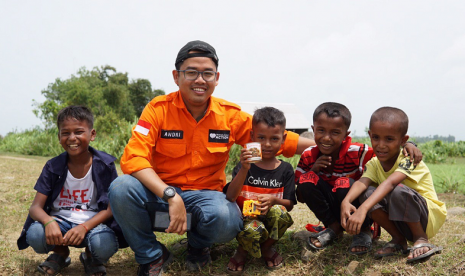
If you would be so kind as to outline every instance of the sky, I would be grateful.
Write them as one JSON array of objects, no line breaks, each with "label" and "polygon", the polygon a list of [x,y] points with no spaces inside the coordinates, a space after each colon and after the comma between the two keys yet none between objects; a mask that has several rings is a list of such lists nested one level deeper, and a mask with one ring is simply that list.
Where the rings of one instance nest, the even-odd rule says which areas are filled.
[{"label": "sky", "polygon": [[310,121],[314,110],[319,104],[329,101],[342,103],[348,107],[352,114],[351,134],[364,135],[372,112],[383,106],[399,107],[406,112],[410,119],[409,136],[452,135],[458,140],[465,140],[465,15],[465,1],[457,1],[206,1],[14,1],[0,0],[0,135],[31,128],[43,124],[33,113],[33,101],[44,102],[41,91],[58,78],[66,79],[83,67],[90,69],[96,66],[111,65],[121,72],[127,72],[130,79],[146,78],[151,82],[154,89],[162,89],[168,93],[178,90],[171,76],[176,56],[181,47],[191,40],[203,40],[215,47],[219,58],[220,79],[213,95],[234,102],[294,103]]}]

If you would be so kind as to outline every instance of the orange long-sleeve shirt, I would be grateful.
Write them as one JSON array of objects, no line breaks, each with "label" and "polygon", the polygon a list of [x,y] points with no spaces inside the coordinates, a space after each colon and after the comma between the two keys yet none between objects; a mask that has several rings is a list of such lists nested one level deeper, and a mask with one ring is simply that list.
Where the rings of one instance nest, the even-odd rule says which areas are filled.
[{"label": "orange long-sleeve shirt", "polygon": [[[204,189],[221,191],[226,182],[226,178],[224,170],[229,157],[229,150],[233,144],[244,145],[251,141],[250,133],[252,126],[252,119],[251,115],[242,111],[238,105],[226,101],[215,97],[210,97],[209,105],[204,117],[198,123],[188,111],[179,91],[154,98],[145,108],[141,115],[139,122],[134,128],[121,160],[121,168],[126,175],[147,168],[153,168],[162,180],[169,185],[179,187],[184,190],[199,190]],[[286,140],[281,150],[282,154],[288,157],[294,155],[297,148],[298,134],[288,131]]]}]

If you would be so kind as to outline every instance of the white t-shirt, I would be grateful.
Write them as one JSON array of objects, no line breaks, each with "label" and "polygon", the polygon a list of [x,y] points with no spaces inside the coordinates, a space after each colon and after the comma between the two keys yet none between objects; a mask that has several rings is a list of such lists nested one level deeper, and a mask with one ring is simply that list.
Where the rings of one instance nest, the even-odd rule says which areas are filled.
[{"label": "white t-shirt", "polygon": [[51,213],[52,216],[59,216],[73,223],[80,224],[88,220],[98,213],[97,196],[97,190],[92,179],[92,165],[91,167],[85,176],[80,179],[73,177],[71,173],[68,171],[66,180],[60,193],[53,203],[53,207]]}]

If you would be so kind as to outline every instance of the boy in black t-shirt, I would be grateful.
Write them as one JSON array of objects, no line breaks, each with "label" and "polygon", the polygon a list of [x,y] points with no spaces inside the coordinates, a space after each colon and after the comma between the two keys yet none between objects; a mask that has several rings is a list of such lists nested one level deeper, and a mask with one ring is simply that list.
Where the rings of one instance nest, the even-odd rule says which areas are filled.
[{"label": "boy in black t-shirt", "polygon": [[272,107],[265,107],[255,111],[252,122],[252,140],[261,144],[262,160],[252,165],[248,159],[252,157],[252,152],[245,148],[241,150],[240,162],[235,168],[232,175],[233,179],[225,188],[226,198],[231,201],[236,201],[242,210],[245,200],[258,200],[257,208],[262,214],[256,217],[244,217],[244,230],[237,235],[239,246],[235,254],[230,260],[227,267],[227,273],[235,275],[243,273],[246,258],[249,253],[254,257],[259,258],[263,256],[267,269],[279,269],[283,264],[283,259],[272,246],[294,222],[288,213],[296,203],[295,194],[294,173],[293,168],[289,163],[278,160],[276,156],[286,137],[285,129],[286,119],[281,111]]}]

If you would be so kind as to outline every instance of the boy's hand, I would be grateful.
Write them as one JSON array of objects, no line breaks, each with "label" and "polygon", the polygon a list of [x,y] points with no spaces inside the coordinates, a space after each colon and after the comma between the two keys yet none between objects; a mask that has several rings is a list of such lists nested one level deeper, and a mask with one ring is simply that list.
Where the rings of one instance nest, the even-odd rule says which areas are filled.
[{"label": "boy's hand", "polygon": [[413,159],[414,166],[416,166],[421,162],[422,158],[422,153],[416,146],[411,143],[406,143],[403,148],[404,157],[405,156],[410,156],[410,160],[412,161]]},{"label": "boy's hand", "polygon": [[63,243],[63,236],[61,232],[61,230],[57,222],[55,221],[53,222],[52,222],[46,226],[45,225],[45,229],[46,243],[50,245],[62,245]]},{"label": "boy's hand", "polygon": [[361,227],[366,217],[366,212],[359,208],[348,218],[347,223],[347,227],[345,228],[346,232],[347,232],[352,235],[355,235],[360,233]]},{"label": "boy's hand", "polygon": [[324,169],[331,165],[331,156],[323,155],[317,159],[312,168],[311,171],[315,172],[317,174],[323,169]]},{"label": "boy's hand", "polygon": [[63,246],[69,246],[67,245],[77,246],[81,244],[87,232],[86,228],[85,228],[81,225],[77,225],[68,231],[63,238]]},{"label": "boy's hand", "polygon": [[250,161],[247,160],[250,158],[252,158],[252,152],[247,149],[248,148],[242,148],[241,151],[240,160],[242,168],[248,171],[250,169],[251,165]]},{"label": "boy's hand", "polygon": [[263,215],[267,214],[267,213],[271,207],[275,205],[275,201],[276,197],[273,196],[268,194],[260,194],[256,197],[259,202],[260,203],[256,204],[258,210],[260,210],[262,214]]},{"label": "boy's hand", "polygon": [[347,201],[343,201],[341,204],[341,226],[345,229],[347,229],[347,221],[351,214],[355,212],[357,209],[356,207]]}]

